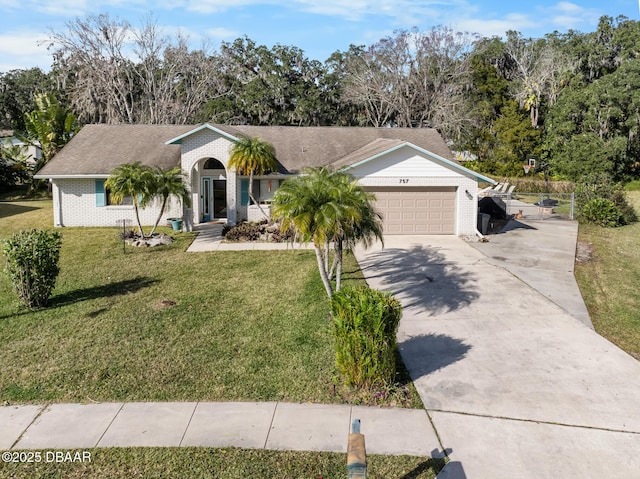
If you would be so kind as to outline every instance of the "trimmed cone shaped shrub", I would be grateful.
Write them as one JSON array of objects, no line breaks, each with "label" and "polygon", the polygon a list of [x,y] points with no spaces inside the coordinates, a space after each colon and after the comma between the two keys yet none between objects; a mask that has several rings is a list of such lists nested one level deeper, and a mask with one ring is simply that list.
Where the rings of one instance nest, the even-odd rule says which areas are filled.
[{"label": "trimmed cone shaped shrub", "polygon": [[387,385],[393,383],[396,371],[396,354],[397,344],[396,335],[402,311],[399,301],[390,294],[364,287],[341,289],[332,296],[331,304],[335,337],[336,365],[344,377],[348,385],[365,388]]},{"label": "trimmed cone shaped shrub", "polygon": [[3,251],[7,258],[6,271],[12,282],[17,295],[24,304],[31,308],[46,306],[59,272],[58,260],[62,242],[60,233],[55,231],[34,230],[22,231],[13,235],[11,239],[5,241]]}]

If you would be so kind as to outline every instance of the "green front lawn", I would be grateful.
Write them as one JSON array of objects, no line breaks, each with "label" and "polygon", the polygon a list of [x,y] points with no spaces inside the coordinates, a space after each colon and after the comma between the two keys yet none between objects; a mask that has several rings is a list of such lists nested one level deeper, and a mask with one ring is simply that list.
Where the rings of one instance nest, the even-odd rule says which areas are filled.
[{"label": "green front lawn", "polygon": [[[0,461],[0,476],[18,479],[62,479],[143,478],[152,479],[156,478],[189,479],[197,478],[234,479],[258,478],[263,479],[344,479],[346,475],[346,455],[337,453],[298,452],[230,449],[182,448],[111,448],[89,450],[92,462],[21,464],[5,464]],[[368,455],[368,479],[398,478],[403,479],[433,479],[445,464],[443,460],[409,456],[388,456]],[[46,451],[42,451],[42,457],[46,459]]]},{"label": "green front lawn", "polygon": [[[592,244],[593,253],[592,261],[576,265],[576,277],[596,331],[635,357],[640,360],[640,223],[617,228],[602,228],[591,225],[580,225],[579,241]],[[640,213],[640,191],[627,192],[629,200]]]},{"label": "green front lawn", "polygon": [[[18,403],[105,401],[214,401],[221,400],[345,402],[341,388],[334,388],[336,374],[326,296],[317,269],[313,251],[258,251],[185,253],[195,234],[178,233],[174,245],[149,249],[128,247],[125,255],[115,228],[64,228],[61,271],[49,308],[34,312],[20,307],[5,273],[0,275],[0,365],[0,402]],[[0,202],[0,240],[21,228],[48,227],[52,221],[51,201]],[[356,261],[349,255],[346,266],[346,283],[362,281]],[[416,392],[412,388],[407,406],[422,407]],[[163,305],[163,299],[175,302],[174,306]]]}]

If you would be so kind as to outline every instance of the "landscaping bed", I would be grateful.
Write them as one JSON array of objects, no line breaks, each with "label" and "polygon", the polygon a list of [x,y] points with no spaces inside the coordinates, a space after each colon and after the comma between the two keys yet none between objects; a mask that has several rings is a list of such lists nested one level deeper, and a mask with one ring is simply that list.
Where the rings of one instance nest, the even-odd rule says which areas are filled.
[{"label": "landscaping bed", "polygon": [[292,231],[283,232],[278,224],[269,222],[265,220],[258,222],[242,222],[235,225],[225,225],[222,230],[222,235],[225,242],[274,242],[279,243],[292,241],[293,237]]}]

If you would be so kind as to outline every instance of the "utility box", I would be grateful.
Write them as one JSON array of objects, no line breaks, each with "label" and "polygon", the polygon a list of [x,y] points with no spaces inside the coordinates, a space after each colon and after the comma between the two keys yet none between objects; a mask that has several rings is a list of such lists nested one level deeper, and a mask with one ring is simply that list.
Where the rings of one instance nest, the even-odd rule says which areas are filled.
[{"label": "utility box", "polygon": [[366,451],[364,435],[360,433],[360,419],[355,419],[352,424],[352,431],[349,435],[348,441],[347,458],[347,467],[348,479],[366,479],[367,470]]}]

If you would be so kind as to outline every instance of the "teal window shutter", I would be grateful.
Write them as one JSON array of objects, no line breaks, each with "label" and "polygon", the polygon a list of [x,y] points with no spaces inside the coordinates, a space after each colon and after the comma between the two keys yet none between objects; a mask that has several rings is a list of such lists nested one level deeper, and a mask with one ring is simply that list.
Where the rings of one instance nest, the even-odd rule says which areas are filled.
[{"label": "teal window shutter", "polygon": [[247,179],[241,179],[241,196],[240,200],[242,206],[248,206],[249,204],[249,180]]},{"label": "teal window shutter", "polygon": [[106,197],[105,193],[104,180],[98,178],[95,182],[95,187],[96,207],[102,207],[106,206]]}]

